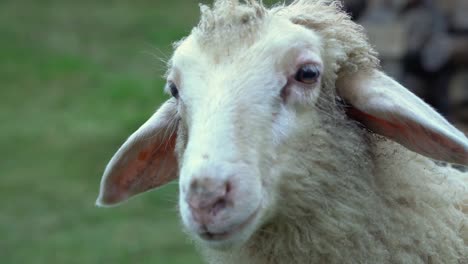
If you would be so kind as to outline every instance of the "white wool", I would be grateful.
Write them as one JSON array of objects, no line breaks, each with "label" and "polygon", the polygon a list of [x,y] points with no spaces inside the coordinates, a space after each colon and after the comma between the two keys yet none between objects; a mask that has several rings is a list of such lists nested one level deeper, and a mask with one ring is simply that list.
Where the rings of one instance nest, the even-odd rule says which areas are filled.
[{"label": "white wool", "polygon": [[[206,256],[210,263],[310,263],[466,263],[468,254],[466,233],[467,217],[460,209],[466,196],[466,191],[460,173],[435,166],[432,162],[397,145],[376,136],[359,135],[363,131],[349,131],[346,136],[348,145],[345,149],[335,141],[336,135],[320,135],[320,141],[310,143],[305,147],[303,142],[299,142],[295,149],[303,149],[303,153],[290,153],[285,149],[284,156],[289,158],[290,168],[285,168],[285,175],[279,190],[278,214],[270,222],[263,226],[243,249],[224,252],[205,249]],[[316,153],[328,153],[322,155]]]}]

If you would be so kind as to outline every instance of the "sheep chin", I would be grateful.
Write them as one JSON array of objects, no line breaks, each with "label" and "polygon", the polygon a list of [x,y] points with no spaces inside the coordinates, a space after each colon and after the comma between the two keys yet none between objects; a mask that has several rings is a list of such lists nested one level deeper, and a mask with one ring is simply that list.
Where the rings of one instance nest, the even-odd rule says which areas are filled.
[{"label": "sheep chin", "polygon": [[247,242],[257,229],[261,218],[260,216],[262,207],[260,206],[243,221],[230,227],[223,232],[215,233],[207,231],[197,234],[197,239],[200,245],[204,245],[215,250],[223,251],[235,249],[240,248]]}]

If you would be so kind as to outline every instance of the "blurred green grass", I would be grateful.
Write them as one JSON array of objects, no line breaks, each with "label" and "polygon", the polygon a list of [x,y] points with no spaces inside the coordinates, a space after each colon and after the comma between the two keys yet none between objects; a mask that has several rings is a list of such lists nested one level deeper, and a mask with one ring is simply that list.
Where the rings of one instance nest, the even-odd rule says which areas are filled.
[{"label": "blurred green grass", "polygon": [[158,58],[168,59],[171,51],[171,43],[188,34],[198,18],[198,2],[184,0],[160,1],[138,0],[134,1],[48,0],[2,0],[0,4],[0,225],[0,263],[202,263],[191,243],[181,230],[176,210],[177,184],[173,184],[112,209],[99,209],[94,206],[101,174],[106,163],[128,135],[144,122],[166,97],[162,92],[164,66]]}]

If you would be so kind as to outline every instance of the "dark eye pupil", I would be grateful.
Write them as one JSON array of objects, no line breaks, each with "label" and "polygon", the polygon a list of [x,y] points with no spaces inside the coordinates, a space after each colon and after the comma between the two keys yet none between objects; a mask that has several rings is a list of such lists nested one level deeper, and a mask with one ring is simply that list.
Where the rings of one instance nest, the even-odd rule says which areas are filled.
[{"label": "dark eye pupil", "polygon": [[315,65],[308,65],[301,67],[297,72],[295,78],[298,81],[307,84],[311,84],[315,83],[320,75],[320,71],[318,69]]},{"label": "dark eye pupil", "polygon": [[178,90],[175,84],[174,83],[170,83],[169,86],[170,91],[172,95],[174,98],[178,98],[179,95]]}]

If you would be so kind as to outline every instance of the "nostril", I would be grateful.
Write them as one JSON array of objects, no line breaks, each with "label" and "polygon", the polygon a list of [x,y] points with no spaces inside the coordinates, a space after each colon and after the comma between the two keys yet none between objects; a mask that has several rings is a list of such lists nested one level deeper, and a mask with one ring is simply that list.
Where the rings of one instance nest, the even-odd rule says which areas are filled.
[{"label": "nostril", "polygon": [[230,181],[228,181],[225,185],[225,193],[226,195],[230,193],[232,189],[232,186]]},{"label": "nostril", "polygon": [[209,223],[215,217],[219,215],[229,207],[233,207],[234,203],[232,195],[234,186],[230,180],[221,181],[208,178],[200,178],[196,179],[193,179],[188,186],[188,192],[186,196],[186,201],[189,207],[195,221],[202,224]]},{"label": "nostril", "polygon": [[219,199],[213,204],[211,211],[211,213],[214,217],[215,216],[221,211],[227,207],[227,202],[225,198],[224,197]]},{"label": "nostril", "polygon": [[213,219],[215,217],[221,212],[226,209],[228,205],[228,201],[223,197],[222,198],[218,198],[215,202],[205,207],[200,206],[196,201],[194,205],[194,200],[189,200],[189,205],[192,216],[195,221],[201,224],[206,224],[210,223]]}]

